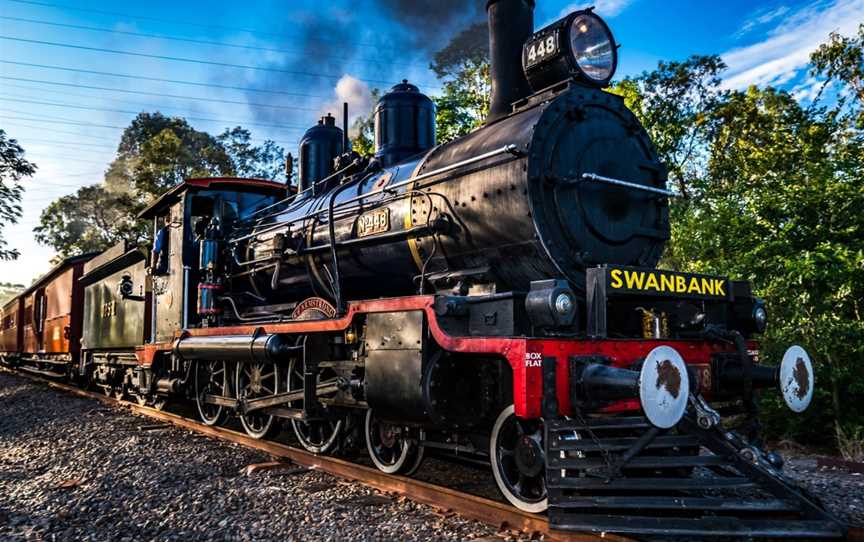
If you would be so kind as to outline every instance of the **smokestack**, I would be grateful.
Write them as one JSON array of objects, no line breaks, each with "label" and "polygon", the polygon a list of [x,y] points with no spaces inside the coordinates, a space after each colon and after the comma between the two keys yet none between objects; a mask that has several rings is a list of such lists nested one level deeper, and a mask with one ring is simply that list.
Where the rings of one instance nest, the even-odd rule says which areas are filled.
[{"label": "smokestack", "polygon": [[512,110],[511,104],[531,94],[531,89],[522,69],[522,49],[525,42],[534,32],[533,12],[535,4],[535,0],[487,0],[487,10],[490,40],[490,65],[491,87],[490,108],[486,123],[489,124],[509,114]]}]

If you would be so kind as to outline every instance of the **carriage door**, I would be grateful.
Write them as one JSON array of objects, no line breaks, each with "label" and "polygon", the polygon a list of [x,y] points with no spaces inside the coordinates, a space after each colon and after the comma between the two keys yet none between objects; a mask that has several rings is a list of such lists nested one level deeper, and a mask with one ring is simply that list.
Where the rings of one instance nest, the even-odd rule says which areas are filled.
[{"label": "carriage door", "polygon": [[36,292],[34,299],[33,314],[33,326],[36,343],[36,352],[44,352],[45,348],[44,339],[44,332],[47,304],[47,300],[44,288]]}]

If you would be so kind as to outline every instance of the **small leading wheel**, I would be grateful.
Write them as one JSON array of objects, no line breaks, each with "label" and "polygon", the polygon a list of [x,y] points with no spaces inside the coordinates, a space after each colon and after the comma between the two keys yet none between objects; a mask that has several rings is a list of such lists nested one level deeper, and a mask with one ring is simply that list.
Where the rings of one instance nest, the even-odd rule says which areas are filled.
[{"label": "small leading wheel", "polygon": [[[279,367],[271,363],[257,362],[247,363],[238,363],[236,375],[236,387],[238,399],[252,399],[271,396],[282,391],[280,384],[281,380]],[[240,420],[247,434],[253,438],[260,439],[270,436],[278,429],[274,416],[254,411],[252,413],[240,415]]]},{"label": "small leading wheel", "polygon": [[[326,454],[334,450],[339,443],[339,439],[345,421],[341,419],[333,420],[323,420],[305,421],[292,419],[291,423],[296,436],[303,448],[312,453],[319,454]],[[301,360],[294,358],[289,363],[287,379],[287,391],[293,391],[303,389],[304,383],[303,366]],[[303,400],[290,403],[291,408],[302,408]],[[319,379],[335,375],[328,375],[326,370],[319,374]]]},{"label": "small leading wheel", "polygon": [[494,425],[490,441],[490,455],[494,478],[499,489],[507,500],[520,510],[532,513],[542,513],[548,508],[548,501],[545,480],[545,455],[543,441],[543,425],[541,420],[524,420],[516,418],[514,406],[510,405],[501,412]]},{"label": "small leading wheel", "polygon": [[115,399],[119,401],[123,400],[125,398],[126,394],[124,383],[120,382],[122,383],[117,384],[111,388],[111,396]]},{"label": "small leading wheel", "polygon": [[159,395],[158,395],[153,398],[152,408],[158,411],[163,411],[168,402],[168,397]]},{"label": "small leading wheel", "polygon": [[374,414],[373,410],[369,409],[366,416],[365,429],[367,448],[374,464],[382,471],[389,474],[399,474],[410,476],[420,468],[424,455],[424,447],[419,444],[419,433],[404,427],[381,421]]},{"label": "small leading wheel", "polygon": [[226,363],[222,361],[202,361],[195,364],[195,397],[200,419],[205,425],[212,426],[219,425],[224,421],[226,413],[224,406],[205,402],[205,395],[213,395],[223,397],[228,396],[228,372]]}]

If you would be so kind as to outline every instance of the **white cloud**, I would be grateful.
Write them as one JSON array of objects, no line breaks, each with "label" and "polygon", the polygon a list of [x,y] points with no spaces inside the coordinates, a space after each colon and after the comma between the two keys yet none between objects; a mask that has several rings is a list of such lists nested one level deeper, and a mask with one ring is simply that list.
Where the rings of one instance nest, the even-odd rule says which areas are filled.
[{"label": "white cloud", "polygon": [[353,124],[354,120],[358,117],[367,115],[373,105],[369,86],[364,82],[350,75],[346,74],[341,77],[334,88],[334,98],[323,106],[321,113],[323,115],[329,113],[337,118],[337,124],[341,124],[341,120],[343,104],[346,101],[349,105],[349,126]]},{"label": "white cloud", "polygon": [[729,68],[727,76],[723,84],[725,88],[740,89],[752,85],[781,85],[795,78],[809,63],[810,54],[834,31],[847,35],[855,32],[860,21],[864,20],[864,3],[859,0],[820,0],[789,14],[767,34],[767,38],[762,41],[726,52],[722,56]]},{"label": "white cloud", "polygon": [[595,7],[595,12],[600,16],[607,19],[615,17],[627,8],[631,4],[633,0],[596,0],[592,1],[571,3],[560,12],[560,18],[574,11],[587,8],[593,6]]},{"label": "white cloud", "polygon": [[759,10],[754,13],[751,18],[746,21],[735,35],[736,37],[740,37],[754,29],[769,23],[775,20],[789,12],[790,8],[786,6],[780,6],[780,7],[767,11],[763,10]]},{"label": "white cloud", "polygon": [[793,97],[800,102],[805,103],[812,103],[820,94],[829,91],[832,85],[830,81],[826,82],[823,80],[810,76],[803,82],[797,85],[790,91]]}]

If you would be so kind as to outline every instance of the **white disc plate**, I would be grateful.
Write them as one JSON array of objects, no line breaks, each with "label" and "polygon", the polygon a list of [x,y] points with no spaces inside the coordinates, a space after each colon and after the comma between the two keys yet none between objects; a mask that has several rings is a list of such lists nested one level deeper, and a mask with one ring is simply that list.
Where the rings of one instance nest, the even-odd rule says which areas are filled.
[{"label": "white disc plate", "polygon": [[812,399],[815,380],[813,368],[809,355],[803,348],[797,345],[792,345],[784,354],[780,368],[780,389],[786,403],[793,412],[800,413],[807,409]]},{"label": "white disc plate", "polygon": [[669,346],[658,346],[649,353],[644,362],[640,376],[640,401],[644,412],[649,421],[656,426],[664,429],[673,427],[680,421],[686,409],[689,396],[689,378],[685,363],[680,354],[673,348]]}]

